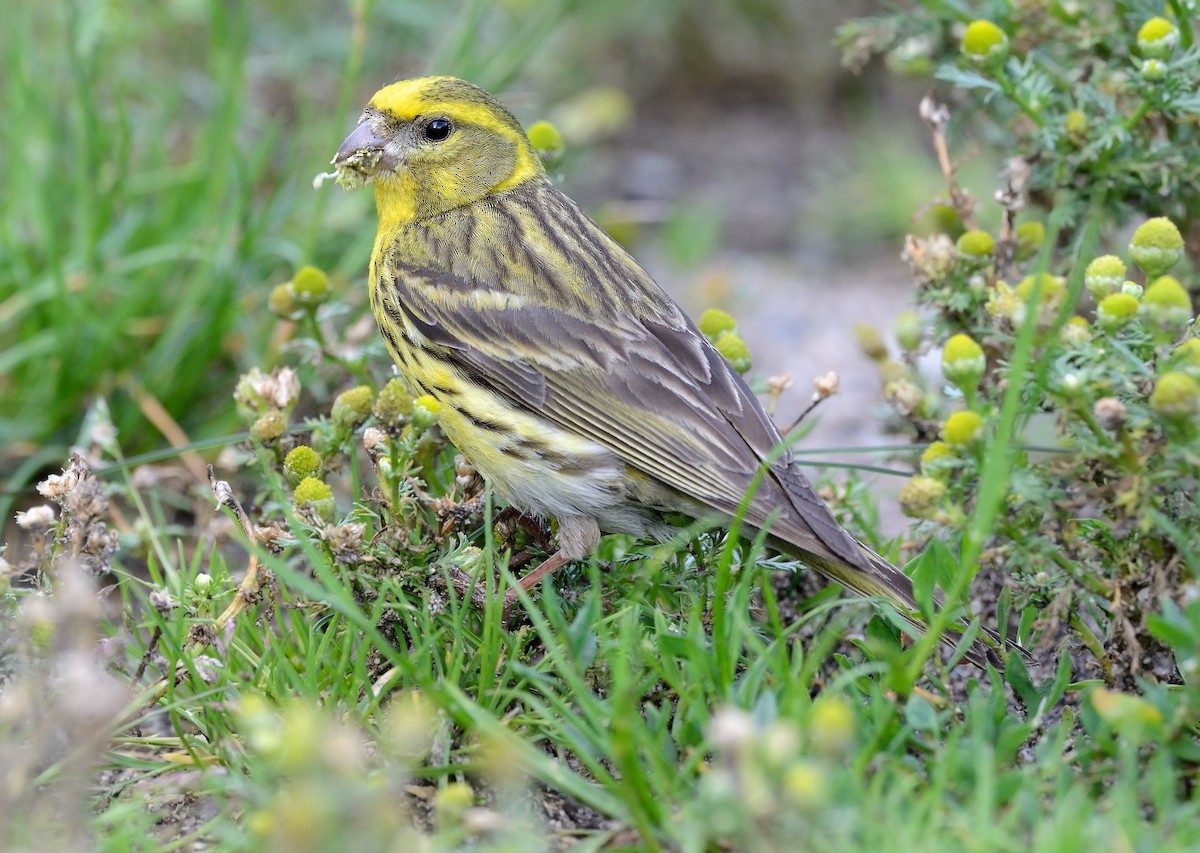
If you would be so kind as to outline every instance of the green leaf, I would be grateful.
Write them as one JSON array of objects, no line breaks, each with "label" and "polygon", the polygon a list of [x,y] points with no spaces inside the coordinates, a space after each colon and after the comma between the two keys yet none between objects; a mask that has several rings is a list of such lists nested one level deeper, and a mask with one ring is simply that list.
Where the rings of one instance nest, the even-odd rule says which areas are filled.
[{"label": "green leaf", "polygon": [[1034,711],[1040,706],[1042,695],[1033,683],[1023,660],[1019,655],[1012,655],[1007,662],[1005,673],[1006,679],[1028,710]]},{"label": "green leaf", "polygon": [[957,561],[945,543],[935,538],[908,566],[913,583],[914,595],[923,615],[930,619],[936,610],[935,603],[936,597],[935,588],[945,589],[949,588],[958,569]]},{"label": "green leaf", "polygon": [[918,694],[912,694],[908,699],[905,705],[905,721],[916,730],[931,731],[939,728],[939,722],[936,710],[930,702]]},{"label": "green leaf", "polygon": [[964,70],[953,64],[945,64],[938,68],[934,75],[936,79],[942,80],[965,89],[984,89],[990,92],[999,93],[1003,91],[997,83],[975,72]]}]

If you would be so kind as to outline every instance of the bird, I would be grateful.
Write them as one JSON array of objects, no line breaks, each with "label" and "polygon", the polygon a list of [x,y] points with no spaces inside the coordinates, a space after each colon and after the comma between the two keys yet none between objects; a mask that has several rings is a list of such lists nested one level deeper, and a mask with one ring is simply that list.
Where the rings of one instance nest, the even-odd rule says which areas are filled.
[{"label": "bird", "polygon": [[[764,531],[767,544],[856,594],[887,602],[917,627],[921,625],[911,579],[844,529],[801,471],[761,402],[684,311],[623,248],[552,182],[519,121],[499,100],[469,81],[436,75],[391,83],[375,93],[332,160],[338,184],[349,190],[372,184],[379,222],[369,266],[369,302],[388,350],[413,391],[439,401],[441,428],[505,503],[524,513],[557,523],[556,551],[518,582],[527,591],[563,565],[589,557],[605,532],[663,540],[676,533],[673,516],[729,522],[739,515],[744,536]],[[992,646],[1005,647],[997,635],[985,629],[990,645],[977,638],[964,657],[977,665],[1002,665]]]}]

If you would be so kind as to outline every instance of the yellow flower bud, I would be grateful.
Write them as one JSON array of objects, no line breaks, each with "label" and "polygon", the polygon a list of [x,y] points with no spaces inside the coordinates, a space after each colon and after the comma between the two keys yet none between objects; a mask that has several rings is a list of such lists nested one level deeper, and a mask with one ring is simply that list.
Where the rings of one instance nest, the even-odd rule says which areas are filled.
[{"label": "yellow flower bud", "polygon": [[1178,280],[1171,276],[1167,275],[1158,278],[1146,288],[1142,301],[1142,311],[1162,328],[1185,326],[1192,318],[1192,306],[1190,297]]},{"label": "yellow flower bud", "polygon": [[860,349],[867,357],[879,363],[888,357],[888,351],[885,343],[877,330],[868,324],[858,323],[851,328]]},{"label": "yellow flower bud", "polygon": [[1085,285],[1094,298],[1098,301],[1108,295],[1119,291],[1125,279],[1127,271],[1125,263],[1118,257],[1111,255],[1105,255],[1096,258],[1089,263],[1085,270]]},{"label": "yellow flower bud", "polygon": [[407,422],[411,416],[413,409],[413,400],[409,389],[404,380],[397,377],[389,381],[380,392],[374,404],[373,412],[381,428],[388,429],[397,429]]},{"label": "yellow flower bud", "polygon": [[1200,369],[1200,338],[1193,337],[1186,340],[1176,347],[1172,353],[1172,360],[1185,368]]},{"label": "yellow flower bud", "polygon": [[1088,120],[1086,115],[1080,110],[1071,110],[1066,115],[1064,119],[1064,130],[1068,138],[1077,145],[1081,145],[1086,141],[1088,128]]},{"label": "yellow flower bud", "polygon": [[534,148],[543,156],[559,154],[564,150],[564,143],[561,133],[550,121],[541,120],[530,126],[527,132],[528,139]]},{"label": "yellow flower bud", "polygon": [[291,281],[276,285],[268,295],[268,307],[271,312],[282,319],[293,319],[299,307],[296,292]]},{"label": "yellow flower bud", "polygon": [[1015,295],[1022,308],[1014,312],[1011,320],[1013,327],[1018,327],[1024,322],[1026,305],[1034,308],[1038,327],[1045,328],[1052,324],[1058,314],[1066,293],[1065,281],[1060,277],[1045,273],[1027,276],[1016,286]]},{"label": "yellow flower bud", "polygon": [[335,509],[335,504],[332,491],[328,485],[318,478],[310,476],[304,479],[297,485],[293,494],[293,506],[300,515],[306,509],[315,517],[328,523],[333,521]]},{"label": "yellow flower bud", "polygon": [[256,441],[262,444],[270,444],[283,435],[287,427],[287,418],[277,410],[271,410],[254,421],[250,429],[251,436]]},{"label": "yellow flower bud", "polygon": [[922,454],[921,461],[922,470],[927,466],[936,464],[947,459],[952,459],[956,458],[955,452],[949,445],[942,441],[936,440],[929,445]]},{"label": "yellow flower bud", "polygon": [[1078,316],[1072,316],[1064,325],[1060,333],[1060,337],[1063,343],[1073,346],[1078,346],[1089,342],[1092,337],[1088,322],[1085,318]]},{"label": "yellow flower bud", "polygon": [[1028,302],[1037,291],[1037,300],[1040,305],[1052,305],[1057,306],[1065,292],[1065,286],[1062,278],[1046,273],[1027,276],[1021,280],[1016,289],[1016,294],[1021,300]]},{"label": "yellow flower bud", "polygon": [[980,415],[972,411],[964,410],[951,414],[944,423],[942,430],[942,438],[948,445],[958,448],[966,448],[971,446],[982,436],[983,428],[983,421]]},{"label": "yellow flower bud", "polygon": [[945,378],[965,392],[973,391],[978,385],[984,373],[986,362],[982,349],[970,336],[961,333],[952,336],[943,349],[942,360],[942,368]]},{"label": "yellow flower bud", "polygon": [[1116,728],[1137,728],[1158,726],[1164,721],[1161,712],[1144,698],[1097,686],[1087,695],[1093,708],[1104,721]]},{"label": "yellow flower bud", "polygon": [[1159,59],[1155,58],[1144,59],[1140,68],[1140,73],[1143,79],[1149,82],[1155,83],[1160,82],[1166,78],[1168,70],[1166,63]]},{"label": "yellow flower bud", "polygon": [[898,499],[901,510],[904,514],[914,518],[927,519],[934,517],[940,509],[940,502],[945,494],[947,486],[939,480],[923,475],[918,475],[909,479],[901,491]]},{"label": "yellow flower bud", "polygon": [[1167,420],[1176,421],[1187,421],[1195,416],[1200,398],[1200,386],[1189,374],[1175,371],[1166,373],[1159,378],[1149,400],[1152,409]]},{"label": "yellow flower bud", "polygon": [[715,308],[709,308],[702,314],[698,324],[699,329],[710,341],[714,341],[726,332],[737,332],[737,323],[732,316],[726,312]]},{"label": "yellow flower bud", "polygon": [[57,632],[55,623],[51,618],[41,617],[32,619],[28,625],[28,637],[36,652],[40,654],[46,654],[51,650]]},{"label": "yellow flower bud", "polygon": [[957,241],[957,248],[960,254],[966,258],[974,260],[989,259],[994,254],[995,244],[991,235],[981,230],[971,230],[963,233]]},{"label": "yellow flower bud", "polygon": [[896,337],[901,347],[907,352],[913,352],[920,347],[923,334],[923,325],[920,315],[915,311],[909,310],[901,313],[897,318],[895,330]]},{"label": "yellow flower bud", "polygon": [[793,764],[786,772],[783,779],[783,787],[789,801],[801,810],[812,811],[824,805],[830,794],[830,781],[821,765],[811,760],[803,760]]},{"label": "yellow flower bud", "polygon": [[360,425],[371,414],[374,394],[370,386],[362,385],[347,390],[338,395],[331,409],[331,419],[335,425],[346,428],[353,429]]},{"label": "yellow flower bud", "polygon": [[985,309],[989,316],[998,321],[1004,321],[1002,325],[1017,328],[1024,324],[1026,313],[1025,303],[1005,281],[998,281],[989,293],[989,297],[985,305]]},{"label": "yellow flower bud", "polygon": [[429,395],[423,395],[414,400],[411,420],[414,428],[418,430],[427,430],[436,424],[440,416],[441,404],[437,399]]},{"label": "yellow flower bud", "polygon": [[303,267],[297,271],[291,283],[297,300],[302,303],[314,305],[319,304],[327,300],[330,294],[329,281],[327,275],[316,267],[310,265]]},{"label": "yellow flower bud", "polygon": [[454,782],[448,784],[439,791],[435,799],[435,808],[441,818],[454,817],[460,816],[463,812],[474,804],[474,793],[470,785],[462,782]]},{"label": "yellow flower bud", "polygon": [[963,54],[976,63],[990,62],[1003,58],[1007,53],[1008,39],[1004,32],[993,22],[980,19],[970,23],[962,35],[961,50]]},{"label": "yellow flower bud", "polygon": [[318,477],[320,473],[322,462],[320,455],[311,447],[307,445],[299,445],[287,453],[284,462],[284,474],[290,485],[294,487],[308,477]]},{"label": "yellow flower bud", "polygon": [[1130,257],[1146,272],[1147,278],[1155,278],[1163,274],[1178,262],[1182,257],[1184,244],[1182,236],[1174,223],[1166,217],[1157,217],[1148,220],[1136,229],[1130,243]]},{"label": "yellow flower bud", "polygon": [[1136,314],[1138,310],[1138,302],[1135,297],[1127,293],[1122,292],[1112,294],[1104,298],[1098,307],[1097,316],[1101,326],[1107,330],[1112,331],[1120,328],[1129,322]]},{"label": "yellow flower bud", "polygon": [[725,332],[718,337],[715,343],[716,348],[738,373],[745,373],[752,367],[752,358],[748,347],[742,338],[734,332]]},{"label": "yellow flower bud", "polygon": [[808,722],[808,732],[817,751],[828,754],[842,752],[853,743],[856,725],[854,712],[844,699],[829,697],[823,697],[814,703]]},{"label": "yellow flower bud", "polygon": [[1160,59],[1164,59],[1170,56],[1179,40],[1179,31],[1173,23],[1161,17],[1153,17],[1144,23],[1137,34],[1137,42],[1139,50],[1143,56]]},{"label": "yellow flower bud", "polygon": [[1017,246],[1016,256],[1018,260],[1026,260],[1035,256],[1044,244],[1046,235],[1044,223],[1037,221],[1028,221],[1018,224],[1016,228]]}]

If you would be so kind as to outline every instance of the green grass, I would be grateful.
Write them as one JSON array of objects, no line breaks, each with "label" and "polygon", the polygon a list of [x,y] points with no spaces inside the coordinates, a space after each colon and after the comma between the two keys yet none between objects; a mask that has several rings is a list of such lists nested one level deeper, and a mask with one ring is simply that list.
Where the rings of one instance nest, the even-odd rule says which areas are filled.
[{"label": "green grass", "polygon": [[104,397],[129,453],[163,447],[162,421],[147,420],[141,400],[155,401],[195,440],[231,432],[234,425],[228,385],[241,368],[274,360],[266,294],[302,263],[316,263],[343,281],[361,279],[370,244],[369,199],[313,190],[310,179],[324,168],[367,95],[382,82],[428,70],[469,75],[482,84],[502,87],[542,49],[575,2],[550,0],[520,14],[474,1],[458,9],[355,2],[343,8],[315,2],[243,4],[203,0],[155,5],[134,13],[115,4],[53,0],[12,9],[0,38],[4,75],[0,104],[10,120],[0,132],[6,154],[0,166],[0,338],[6,342],[0,357],[0,462],[3,516],[13,491],[63,456],[93,399]]},{"label": "green grass", "polygon": [[[270,847],[392,849],[398,837],[450,850],[472,838],[483,849],[537,849],[570,838],[594,850],[615,839],[646,849],[910,849],[1056,849],[1117,841],[1130,849],[1186,849],[1200,842],[1197,808],[1183,780],[1181,759],[1137,725],[1103,724],[1080,698],[1065,659],[1035,687],[1018,665],[1008,678],[973,671],[968,684],[929,658],[923,643],[902,650],[893,630],[866,606],[823,593],[805,604],[772,578],[797,566],[766,559],[756,545],[702,529],[657,547],[610,536],[595,557],[520,599],[521,618],[504,619],[498,596],[512,580],[489,513],[438,543],[437,521],[403,480],[396,511],[379,499],[351,437],[331,448],[328,422],[314,422],[314,442],[345,454],[338,518],[367,525],[356,558],[338,561],[328,532],[295,516],[270,449],[234,485],[287,530],[282,553],[248,546],[271,576],[263,596],[208,648],[187,648],[193,631],[215,623],[249,557],[219,513],[203,513],[192,530],[171,531],[171,490],[114,483],[144,521],[116,569],[120,606],[104,615],[72,597],[69,559],[48,569],[53,596],[9,595],[11,660],[26,661],[6,690],[15,708],[40,706],[37,715],[0,717],[0,752],[14,746],[7,843],[20,848],[40,839],[86,838],[101,849],[173,849],[179,832],[232,850]],[[89,712],[54,687],[67,659],[85,667],[81,678],[125,685]],[[423,487],[447,495],[454,475],[448,459],[428,433],[399,440],[396,459],[437,459]],[[483,608],[463,602],[445,578],[453,565],[498,588]],[[549,824],[546,801],[574,803],[566,828]],[[958,562],[945,548],[929,553],[951,577]],[[81,714],[96,714],[88,728],[60,730]],[[150,598],[157,589],[174,598],[165,610]],[[97,658],[93,632],[113,638]]]}]

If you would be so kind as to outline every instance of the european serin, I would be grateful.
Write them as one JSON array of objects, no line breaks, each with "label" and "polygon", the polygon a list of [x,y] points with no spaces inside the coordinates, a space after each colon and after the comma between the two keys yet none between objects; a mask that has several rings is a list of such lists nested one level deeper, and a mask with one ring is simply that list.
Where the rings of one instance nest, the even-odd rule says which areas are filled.
[{"label": "european serin", "polygon": [[[767,473],[745,508],[743,530],[769,529],[768,542],[858,594],[886,598],[909,619],[918,610],[909,578],[843,530],[787,452],[779,452],[781,435],[753,393],[677,305],[616,242],[548,181],[541,161],[514,116],[492,96],[461,79],[434,77],[393,83],[375,94],[333,161],[343,187],[373,183],[380,224],[370,264],[370,302],[388,348],[413,388],[441,402],[441,427],[506,502],[522,511],[558,521],[558,551],[519,582],[526,590],[563,564],[588,556],[604,531],[665,539],[675,530],[663,516],[734,517],[761,466]],[[980,643],[969,655],[978,664],[986,651]]]}]

